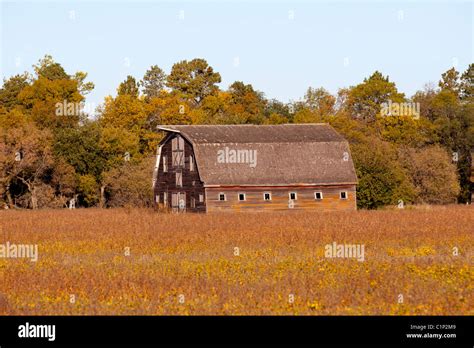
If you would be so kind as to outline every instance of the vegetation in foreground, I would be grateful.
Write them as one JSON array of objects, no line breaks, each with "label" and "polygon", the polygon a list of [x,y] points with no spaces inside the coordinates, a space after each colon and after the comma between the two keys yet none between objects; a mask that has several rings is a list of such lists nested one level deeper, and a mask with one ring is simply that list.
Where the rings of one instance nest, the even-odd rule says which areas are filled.
[{"label": "vegetation in foreground", "polygon": [[[323,213],[237,214],[198,215],[162,214],[150,210],[100,209],[17,211],[0,211],[0,243],[38,244],[39,256],[37,263],[24,259],[0,258],[0,315],[71,315],[75,314],[144,315],[240,315],[244,314],[297,315],[403,315],[407,314],[444,315],[474,315],[474,269],[473,265],[474,237],[472,230],[474,223],[474,209],[470,206],[450,206],[437,208]],[[365,245],[364,262],[351,258],[325,258],[325,245],[335,243]]]}]

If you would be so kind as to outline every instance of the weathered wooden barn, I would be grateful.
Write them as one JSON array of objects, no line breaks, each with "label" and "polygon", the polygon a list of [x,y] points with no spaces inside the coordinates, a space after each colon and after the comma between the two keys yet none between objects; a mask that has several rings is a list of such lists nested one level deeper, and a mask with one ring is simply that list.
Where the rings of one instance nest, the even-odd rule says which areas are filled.
[{"label": "weathered wooden barn", "polygon": [[472,150],[471,153],[471,166],[470,177],[471,195],[471,204],[474,204],[474,150]]},{"label": "weathered wooden barn", "polygon": [[330,126],[326,124],[286,124],[284,125],[189,125],[159,126],[158,129],[167,133],[158,147],[153,183],[156,204],[180,212],[252,211],[275,210],[356,210],[356,188],[357,180],[348,142]]}]

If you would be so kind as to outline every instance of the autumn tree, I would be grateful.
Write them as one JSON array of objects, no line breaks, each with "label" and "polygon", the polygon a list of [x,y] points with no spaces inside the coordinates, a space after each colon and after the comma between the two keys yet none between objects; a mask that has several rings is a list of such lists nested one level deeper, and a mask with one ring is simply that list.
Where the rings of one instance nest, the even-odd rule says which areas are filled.
[{"label": "autumn tree", "polygon": [[237,123],[262,124],[265,120],[264,114],[265,108],[265,100],[263,94],[254,90],[253,86],[250,84],[245,84],[239,80],[230,85],[228,92],[230,97],[227,104],[225,111],[230,122],[228,123]]},{"label": "autumn tree", "polygon": [[416,195],[415,202],[429,204],[447,204],[455,202],[460,192],[460,186],[455,164],[452,163],[452,158],[444,149],[436,145],[419,149],[405,147],[400,150],[400,162],[406,169],[407,174],[415,188]]},{"label": "autumn tree", "polygon": [[135,79],[135,78],[129,75],[128,75],[126,79],[126,80],[121,83],[120,84],[117,90],[117,92],[118,96],[122,96],[126,95],[137,98],[139,94],[139,85]]},{"label": "autumn tree", "polygon": [[14,206],[11,194],[13,185],[25,187],[29,196],[28,200],[31,208],[36,209],[40,206],[38,201],[40,197],[40,192],[43,188],[44,184],[44,178],[53,167],[54,162],[51,149],[52,136],[49,130],[41,130],[36,128],[33,124],[30,123],[19,127],[9,128],[0,128],[0,141],[2,144],[0,148],[2,152],[0,167],[2,191],[6,193],[10,207]]},{"label": "autumn tree", "polygon": [[306,107],[317,114],[317,116],[322,117],[327,116],[334,115],[335,109],[336,98],[323,88],[315,88],[309,87],[304,97],[304,102]]}]

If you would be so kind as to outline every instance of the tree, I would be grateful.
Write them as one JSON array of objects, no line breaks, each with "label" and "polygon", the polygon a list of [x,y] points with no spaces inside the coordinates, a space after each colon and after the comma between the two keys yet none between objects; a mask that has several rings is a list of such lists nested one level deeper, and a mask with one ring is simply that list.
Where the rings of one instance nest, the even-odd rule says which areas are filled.
[{"label": "tree", "polygon": [[406,169],[412,183],[415,187],[416,193],[416,203],[439,204],[446,204],[455,202],[460,190],[456,167],[452,162],[450,157],[445,150],[438,146],[431,146],[420,149],[415,149],[403,147],[400,151],[402,164]]},{"label": "tree", "polygon": [[108,206],[113,207],[136,206],[134,207],[151,207],[153,204],[153,196],[151,180],[155,158],[151,157],[144,159],[137,163],[133,163],[127,162],[118,167],[113,169],[105,174],[106,193],[109,198],[108,202]]},{"label": "tree", "polygon": [[[38,77],[32,84],[25,87],[18,95],[18,99],[24,107],[25,113],[41,128],[48,128],[52,129],[66,127],[72,127],[77,125],[82,116],[75,106],[82,102],[84,98],[79,92],[77,88],[77,81],[66,79],[61,80],[57,79],[53,80],[42,77]],[[73,105],[73,112],[70,113],[66,112],[58,113],[58,105],[65,105]]]},{"label": "tree", "polygon": [[254,90],[253,86],[250,84],[245,85],[242,81],[237,81],[229,86],[229,99],[225,111],[229,119],[233,120],[233,123],[240,123],[261,124],[265,122],[265,118],[264,114],[265,108],[265,100],[263,94]]},{"label": "tree", "polygon": [[474,96],[474,63],[471,63],[465,72],[462,74],[460,84],[460,91],[461,99],[465,100],[468,99],[472,99]]},{"label": "tree", "polygon": [[368,140],[362,143],[352,145],[352,154],[359,182],[357,188],[357,201],[358,207],[362,208],[375,209],[387,205],[394,205],[402,202],[406,204],[414,201],[416,194],[415,188],[411,183],[405,171],[398,162],[396,149],[390,144],[379,140],[375,138],[368,138]]},{"label": "tree", "polygon": [[288,104],[283,103],[275,99],[270,99],[272,100],[267,100],[265,104],[265,115],[268,119],[273,114],[279,115],[282,117],[286,120],[284,123],[289,123],[293,116],[294,112],[294,111],[290,105]]},{"label": "tree", "polygon": [[69,165],[73,167],[75,172],[79,175],[93,175],[98,180],[100,180],[101,174],[105,169],[107,160],[104,156],[99,145],[101,140],[102,131],[97,121],[89,121],[80,127],[74,128],[62,129],[56,132],[54,136],[53,152],[56,158],[64,160]]},{"label": "tree", "polygon": [[117,90],[118,96],[128,95],[137,98],[139,94],[139,85],[136,81],[134,77],[128,75],[126,79],[126,80],[121,83],[120,84]]},{"label": "tree", "polygon": [[441,79],[438,84],[442,91],[443,90],[448,90],[458,95],[460,86],[459,83],[459,74],[456,70],[455,68],[452,68],[443,73]]},{"label": "tree", "polygon": [[161,92],[165,86],[166,80],[166,75],[163,70],[156,65],[152,65],[146,72],[140,84],[143,87],[145,96],[149,98],[155,97],[159,96]]},{"label": "tree", "polygon": [[93,90],[95,86],[93,82],[85,82],[85,78],[86,79],[88,74],[80,71],[75,73],[72,79],[76,81],[77,83],[77,88],[79,92],[81,95],[85,95],[89,93]]},{"label": "tree", "polygon": [[16,105],[20,105],[18,98],[19,93],[27,86],[29,85],[29,81],[30,77],[26,72],[22,74],[18,74],[8,79],[4,79],[2,88],[0,88],[0,105],[3,105],[7,110],[11,108]]},{"label": "tree", "polygon": [[305,106],[307,107],[321,117],[332,115],[334,115],[335,109],[336,98],[323,88],[315,88],[309,87],[305,95],[304,100]]},{"label": "tree", "polygon": [[53,158],[51,148],[52,135],[50,131],[37,129],[32,123],[19,127],[6,129],[1,127],[0,142],[1,158],[0,167],[2,191],[6,192],[9,205],[13,208],[13,201],[10,196],[12,184],[23,185],[29,193],[30,207],[33,209],[38,209],[39,189],[43,183],[44,178],[53,167]]},{"label": "tree", "polygon": [[42,77],[51,80],[67,80],[71,78],[65,71],[63,67],[58,63],[54,61],[51,55],[45,55],[43,59],[40,59],[36,65],[33,65],[34,70],[38,78]]},{"label": "tree", "polygon": [[214,94],[219,88],[215,85],[221,82],[221,77],[219,73],[215,72],[211,66],[203,59],[194,59],[191,61],[184,60],[173,65],[172,70],[167,79],[167,86],[171,88],[172,90],[181,92],[185,97],[191,99],[195,106],[199,106],[204,98],[209,95]]},{"label": "tree", "polygon": [[348,112],[355,118],[369,123],[375,121],[376,115],[380,113],[383,103],[387,103],[390,101],[398,103],[405,100],[403,93],[399,93],[396,87],[395,83],[389,81],[389,76],[385,77],[379,72],[377,71],[368,78],[364,79],[363,83],[351,88],[348,94],[347,102]]}]

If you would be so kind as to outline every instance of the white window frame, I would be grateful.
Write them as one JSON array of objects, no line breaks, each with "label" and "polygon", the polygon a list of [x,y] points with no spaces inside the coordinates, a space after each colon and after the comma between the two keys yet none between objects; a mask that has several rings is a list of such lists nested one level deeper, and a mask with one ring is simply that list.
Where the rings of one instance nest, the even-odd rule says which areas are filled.
[{"label": "white window frame", "polygon": [[[292,200],[296,201],[297,199],[297,192],[291,191],[293,192],[289,192],[289,200]],[[293,199],[291,197],[292,194],[296,195],[295,196],[295,198]]]},{"label": "white window frame", "polygon": [[199,194],[199,201],[200,203],[204,202],[204,194]]},{"label": "white window frame", "polygon": [[194,171],[194,158],[191,154],[189,157],[189,169],[190,171]]},{"label": "white window frame", "polygon": [[[340,191],[340,199],[344,200],[348,199],[348,191]],[[345,194],[345,198],[342,197],[343,192]]]},{"label": "white window frame", "polygon": [[[315,191],[314,194],[314,199],[318,201],[323,200],[324,196],[323,197],[323,192],[321,191]],[[317,198],[317,194],[319,193],[320,194],[320,198]]]},{"label": "white window frame", "polygon": [[163,192],[163,203],[166,208],[168,205],[168,197],[167,192]]},{"label": "white window frame", "polygon": [[[265,192],[264,191],[263,196],[264,201],[270,201],[272,200],[272,196],[271,192]],[[269,200],[265,199],[265,196],[268,194],[269,195],[269,199],[267,199]]]},{"label": "white window frame", "polygon": [[[246,193],[238,193],[238,201],[246,201]],[[243,196],[244,199],[242,200],[240,199],[240,195],[244,195]]]},{"label": "white window frame", "polygon": [[[221,191],[218,195],[218,201],[226,201],[227,199],[226,198],[226,194],[222,192]],[[222,195],[224,196],[224,200],[219,199],[221,198],[221,194]]]}]

